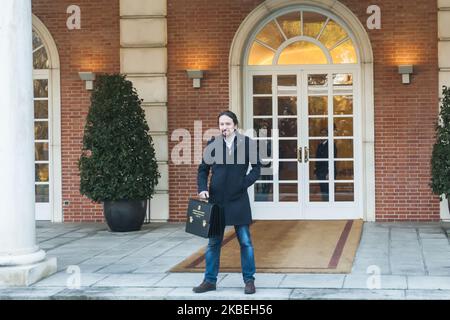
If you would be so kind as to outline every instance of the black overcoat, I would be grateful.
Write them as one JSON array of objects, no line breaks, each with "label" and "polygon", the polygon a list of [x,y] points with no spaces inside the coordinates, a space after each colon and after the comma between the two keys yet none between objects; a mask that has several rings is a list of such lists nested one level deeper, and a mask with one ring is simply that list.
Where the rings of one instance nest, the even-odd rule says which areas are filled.
[{"label": "black overcoat", "polygon": [[[209,202],[218,204],[224,212],[226,225],[240,225],[252,223],[252,217],[250,204],[247,189],[259,178],[261,170],[261,164],[256,141],[237,132],[230,153],[222,136],[213,137],[207,144],[203,154],[202,162],[198,168],[197,185],[198,183],[198,193],[209,190]],[[209,188],[207,188],[208,176],[211,171],[211,178]],[[248,173],[249,165],[251,165],[251,169]]]}]

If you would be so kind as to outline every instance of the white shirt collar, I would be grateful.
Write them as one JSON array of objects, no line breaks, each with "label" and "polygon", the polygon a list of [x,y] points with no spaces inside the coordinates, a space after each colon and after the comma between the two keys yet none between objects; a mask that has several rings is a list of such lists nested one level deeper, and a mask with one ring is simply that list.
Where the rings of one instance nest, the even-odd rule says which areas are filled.
[{"label": "white shirt collar", "polygon": [[235,137],[236,135],[234,131],[232,134],[224,139],[228,148],[231,148],[232,145]]}]

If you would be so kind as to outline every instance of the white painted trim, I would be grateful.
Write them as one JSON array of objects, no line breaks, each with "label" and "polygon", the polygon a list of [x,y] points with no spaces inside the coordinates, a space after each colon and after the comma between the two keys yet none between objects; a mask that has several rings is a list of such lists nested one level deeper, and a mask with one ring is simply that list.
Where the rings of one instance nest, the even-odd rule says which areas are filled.
[{"label": "white painted trim", "polygon": [[358,54],[358,63],[360,67],[360,78],[361,108],[362,112],[361,117],[363,156],[362,154],[363,166],[362,184],[364,189],[363,212],[365,221],[375,221],[375,164],[374,141],[374,123],[373,52],[369,37],[364,27],[351,10],[337,0],[266,0],[249,14],[240,25],[231,44],[229,60],[229,98],[230,104],[229,109],[236,113],[243,123],[247,122],[244,116],[244,61],[249,44],[249,40],[257,28],[262,26],[263,22],[282,10],[299,9],[313,9],[339,18],[341,24],[346,27],[348,32],[351,36]]},{"label": "white painted trim", "polygon": [[330,54],[327,48],[319,41],[313,38],[306,36],[298,36],[290,39],[284,42],[277,50],[277,51],[274,56],[273,63],[273,64],[277,64],[279,59],[279,57],[284,49],[290,45],[296,42],[300,41],[304,41],[312,43],[319,47],[327,58],[327,63],[330,64],[332,63],[332,59]]},{"label": "white painted trim", "polygon": [[[252,75],[273,75],[272,94],[268,94],[273,100],[272,109],[273,129],[278,129],[278,113],[276,85],[276,75],[288,74],[297,75],[297,89],[298,113],[293,118],[302,120],[297,123],[297,138],[300,145],[307,145],[308,134],[301,130],[308,128],[308,113],[303,99],[308,96],[306,82],[306,75],[313,73],[326,73],[330,75],[334,73],[353,73],[353,86],[354,110],[352,117],[354,121],[353,131],[354,149],[354,174],[354,180],[355,199],[351,202],[334,202],[332,199],[330,203],[309,202],[308,176],[309,166],[301,163],[298,173],[304,179],[298,183],[299,202],[278,202],[278,179],[274,176],[273,194],[274,202],[256,202],[251,200],[254,218],[260,220],[270,219],[289,220],[301,219],[322,220],[345,219],[364,219],[363,210],[363,203],[364,195],[362,191],[364,182],[362,177],[363,173],[362,141],[361,114],[360,74],[359,65],[353,64],[334,65],[254,66],[249,66],[245,71],[245,92],[252,93]],[[244,127],[247,129],[252,127],[252,107],[253,94],[246,94],[246,107],[244,111]],[[283,138],[276,139],[273,133],[272,155],[274,159],[278,159],[278,140]],[[329,112],[327,116],[332,117],[332,99],[328,99]],[[248,189],[250,198],[254,199],[254,186]],[[333,95],[333,87],[330,83],[328,87],[328,95]],[[330,186],[330,199],[333,198],[333,190]],[[333,166],[331,166],[331,177],[333,174]],[[330,120],[328,126],[333,126]],[[274,171],[277,167],[275,163]],[[333,131],[330,127],[329,132]]]},{"label": "white painted trim", "polygon": [[33,29],[38,33],[45,45],[49,59],[49,77],[51,92],[49,92],[49,99],[51,99],[51,114],[49,114],[49,129],[51,133],[51,143],[50,148],[52,153],[50,155],[52,172],[50,173],[50,177],[53,177],[50,183],[50,203],[52,215],[52,222],[63,222],[62,197],[62,172],[61,149],[61,114],[60,61],[56,44],[52,36],[49,31],[41,20],[33,14],[32,19]]},{"label": "white painted trim", "polygon": [[440,201],[440,216],[441,220],[446,221],[450,221],[450,214],[448,206],[448,203],[446,198],[445,197],[443,201]]}]

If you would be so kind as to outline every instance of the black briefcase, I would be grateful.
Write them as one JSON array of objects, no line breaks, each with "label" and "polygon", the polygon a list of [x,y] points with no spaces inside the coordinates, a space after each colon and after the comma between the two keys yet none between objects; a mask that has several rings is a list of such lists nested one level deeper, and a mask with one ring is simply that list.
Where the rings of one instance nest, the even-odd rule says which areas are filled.
[{"label": "black briefcase", "polygon": [[186,227],[185,232],[193,234],[205,238],[213,237],[219,235],[223,232],[225,221],[223,212],[218,205],[204,201],[199,200],[195,199],[190,199],[188,205]]}]

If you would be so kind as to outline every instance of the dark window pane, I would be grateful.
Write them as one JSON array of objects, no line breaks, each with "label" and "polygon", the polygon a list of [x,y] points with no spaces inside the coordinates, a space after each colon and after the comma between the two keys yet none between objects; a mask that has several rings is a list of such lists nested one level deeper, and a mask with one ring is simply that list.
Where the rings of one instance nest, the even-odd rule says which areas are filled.
[{"label": "dark window pane", "polygon": [[255,183],[254,191],[255,201],[264,202],[268,201],[272,202],[273,200],[273,184],[271,183]]},{"label": "dark window pane", "polygon": [[285,183],[280,183],[279,186],[279,201],[282,202],[297,202],[298,200],[298,188],[297,184],[291,183],[289,184]]},{"label": "dark window pane", "polygon": [[32,46],[33,50],[41,46],[42,45],[43,45],[42,41],[38,34],[33,29],[32,34],[32,38],[33,44]]},{"label": "dark window pane", "polygon": [[49,201],[49,185],[35,185],[35,202],[42,203],[50,202]]},{"label": "dark window pane", "polygon": [[279,158],[284,159],[288,158],[292,158],[296,159],[297,157],[297,140],[280,140],[279,143]]},{"label": "dark window pane", "polygon": [[310,180],[329,180],[329,165],[328,161],[309,161],[309,168]]},{"label": "dark window pane", "polygon": [[308,95],[316,95],[327,96],[328,94],[328,75],[326,74],[308,74]]},{"label": "dark window pane", "polygon": [[278,121],[279,137],[296,137],[297,135],[297,119],[279,119]]},{"label": "dark window pane", "polygon": [[297,98],[295,97],[278,97],[278,115],[282,116],[295,115],[297,114]]},{"label": "dark window pane", "polygon": [[35,143],[35,160],[38,161],[45,161],[49,160],[48,145],[48,143]]},{"label": "dark window pane", "polygon": [[47,53],[45,47],[41,47],[41,48],[34,52],[33,55],[33,68],[36,69],[48,69],[49,67],[49,61]]},{"label": "dark window pane", "polygon": [[335,179],[338,180],[353,180],[354,178],[354,162],[352,161],[335,161]]},{"label": "dark window pane", "polygon": [[253,93],[256,94],[271,94],[272,92],[272,76],[270,75],[265,75],[261,76],[253,76]]},{"label": "dark window pane", "polygon": [[47,119],[48,117],[48,101],[46,100],[35,100],[34,103],[34,117],[37,119]]},{"label": "dark window pane", "polygon": [[279,162],[279,179],[282,180],[296,180],[298,179],[297,172],[297,162]]},{"label": "dark window pane", "polygon": [[334,158],[353,158],[354,153],[353,152],[353,140],[351,139],[335,139],[334,141],[335,147],[335,151]]},{"label": "dark window pane", "polygon": [[350,117],[345,118],[341,117],[335,117],[334,120],[334,136],[353,136],[353,119]]},{"label": "dark window pane", "polygon": [[38,79],[40,80],[35,80],[33,81],[34,87],[34,96],[35,98],[42,97],[48,97],[48,80],[44,79]]},{"label": "dark window pane", "polygon": [[291,94],[296,95],[297,91],[297,76],[295,75],[279,75],[277,79],[277,88],[278,94]]},{"label": "dark window pane", "polygon": [[272,120],[273,119],[270,118],[266,119],[254,119],[253,122],[253,127],[256,132],[257,137],[271,137],[272,124]]},{"label": "dark window pane", "polygon": [[335,186],[335,201],[354,201],[354,184],[352,183],[336,183]]},{"label": "dark window pane", "polygon": [[328,119],[326,118],[310,118],[309,121],[309,136],[312,137],[327,137],[328,135]]},{"label": "dark window pane", "polygon": [[324,158],[328,158],[328,140],[309,140],[309,145],[310,159],[319,158],[319,159]]},{"label": "dark window pane", "polygon": [[34,123],[35,139],[38,140],[47,140],[48,138],[48,122],[46,121],[37,121]]},{"label": "dark window pane", "polygon": [[327,183],[311,183],[310,186],[310,201],[313,202],[328,202],[329,200],[329,184]]},{"label": "dark window pane", "polygon": [[264,115],[272,115],[272,98],[270,97],[254,97],[253,100],[253,111],[255,116]]}]

